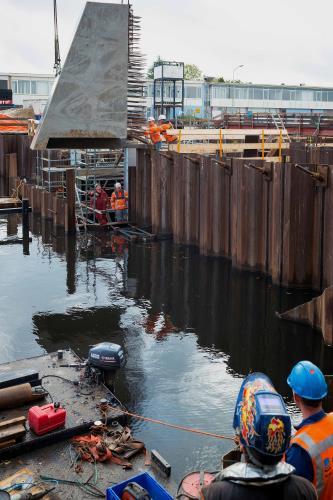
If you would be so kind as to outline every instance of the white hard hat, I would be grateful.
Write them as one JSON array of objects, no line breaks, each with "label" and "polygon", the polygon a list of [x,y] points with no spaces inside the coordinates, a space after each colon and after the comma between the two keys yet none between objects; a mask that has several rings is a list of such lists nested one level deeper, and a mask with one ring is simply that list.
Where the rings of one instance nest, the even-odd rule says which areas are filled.
[{"label": "white hard hat", "polygon": [[166,120],[166,115],[162,114],[160,116],[159,114],[158,120]]},{"label": "white hard hat", "polygon": [[148,122],[151,121],[155,121],[155,118],[153,116],[149,116],[151,117],[148,117]]}]

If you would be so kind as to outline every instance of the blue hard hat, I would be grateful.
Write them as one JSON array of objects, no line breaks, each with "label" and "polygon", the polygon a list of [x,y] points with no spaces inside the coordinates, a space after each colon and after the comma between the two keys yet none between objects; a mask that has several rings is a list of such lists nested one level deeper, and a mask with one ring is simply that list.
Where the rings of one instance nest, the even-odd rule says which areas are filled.
[{"label": "blue hard hat", "polygon": [[278,394],[269,378],[264,373],[252,373],[244,380],[240,389],[236,404],[234,417],[233,426],[243,446],[253,449],[263,455],[274,457],[281,457],[289,446],[291,431],[291,422],[282,397]]},{"label": "blue hard hat", "polygon": [[327,385],[323,373],[316,365],[309,361],[301,361],[294,366],[287,380],[288,385],[290,386],[294,393],[303,398],[311,400],[321,400],[328,394]]}]

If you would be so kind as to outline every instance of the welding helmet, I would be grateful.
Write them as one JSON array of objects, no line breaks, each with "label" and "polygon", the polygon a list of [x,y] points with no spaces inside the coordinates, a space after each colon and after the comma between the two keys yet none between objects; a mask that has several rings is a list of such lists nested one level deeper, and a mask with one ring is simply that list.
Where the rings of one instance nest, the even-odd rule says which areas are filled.
[{"label": "welding helmet", "polygon": [[313,400],[322,400],[327,394],[327,386],[324,375],[316,365],[309,361],[301,361],[294,366],[287,380],[288,385],[290,386],[294,393],[303,398]]},{"label": "welding helmet", "polygon": [[237,435],[239,436],[240,442],[247,450],[251,460],[255,462],[253,459],[254,455],[262,465],[269,462],[268,461],[276,458],[278,462],[289,446],[291,431],[291,421],[286,409],[283,399],[277,392],[273,386],[271,381],[265,374],[259,373],[252,373],[244,380],[240,389],[235,409],[233,426]]}]

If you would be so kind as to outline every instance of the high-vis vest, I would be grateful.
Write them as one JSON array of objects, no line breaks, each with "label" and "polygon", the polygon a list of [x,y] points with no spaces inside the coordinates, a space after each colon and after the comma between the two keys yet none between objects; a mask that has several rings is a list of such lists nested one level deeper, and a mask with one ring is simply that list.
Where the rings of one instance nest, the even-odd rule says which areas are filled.
[{"label": "high-vis vest", "polygon": [[171,143],[177,141],[177,136],[167,134],[167,132],[165,131],[172,129],[173,127],[171,123],[166,123],[161,125],[160,124],[160,128],[162,136],[165,138],[166,142]]},{"label": "high-vis vest", "polygon": [[296,444],[306,450],[312,460],[314,475],[313,483],[317,490],[319,500],[329,500],[333,499],[333,413],[330,413],[317,422],[306,425],[297,431],[290,444]]},{"label": "high-vis vest", "polygon": [[112,193],[111,198],[111,208],[114,210],[123,210],[127,209],[127,201],[128,195],[127,191],[121,190],[118,191],[116,190]]},{"label": "high-vis vest", "polygon": [[162,138],[160,134],[160,127],[154,124],[155,125],[150,125],[148,129],[145,133],[145,135],[149,135],[151,140],[153,144],[155,144],[159,142],[162,142]]}]

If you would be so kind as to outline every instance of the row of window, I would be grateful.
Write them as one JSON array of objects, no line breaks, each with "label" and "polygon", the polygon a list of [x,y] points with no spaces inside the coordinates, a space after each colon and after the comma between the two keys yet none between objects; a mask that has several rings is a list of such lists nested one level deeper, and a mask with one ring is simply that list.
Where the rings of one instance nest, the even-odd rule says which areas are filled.
[{"label": "row of window", "polygon": [[[184,97],[187,98],[200,99],[202,96],[202,86],[187,86],[185,83],[185,87],[184,91],[185,93]],[[174,93],[174,88],[173,83],[168,83],[168,82],[164,84],[164,90],[163,94],[165,99],[173,99]],[[176,99],[181,99],[182,89],[182,85],[176,82],[175,87],[176,95]],[[154,89],[152,83],[147,86],[147,97],[153,97]],[[161,95],[161,84],[156,84],[155,90],[156,94],[156,98],[160,99]]]},{"label": "row of window", "polygon": [[333,101],[333,91],[319,90],[299,89],[267,88],[269,89],[252,87],[226,87],[212,86],[212,98],[233,99],[241,99],[248,100],[252,99],[261,100],[272,100],[295,101],[303,101],[326,102]]},{"label": "row of window", "polygon": [[12,87],[13,93],[17,94],[36,95],[44,95],[46,96],[50,94],[53,83],[52,81],[42,80],[12,80]]},{"label": "row of window", "polygon": [[[300,89],[276,88],[246,87],[218,86],[212,85],[212,98],[228,99],[257,100],[301,101],[324,102],[333,102],[333,91],[320,90]],[[202,99],[202,86],[196,85],[185,85],[185,98]],[[164,99],[173,98],[173,84],[164,84]],[[153,97],[153,85],[149,84],[147,87],[147,97]],[[176,85],[176,99],[181,97],[181,84]],[[156,84],[156,98],[161,98],[161,87]]]},{"label": "row of window", "polygon": [[[333,91],[321,90],[277,88],[245,87],[222,86],[212,85],[212,98],[228,99],[257,100],[301,101],[324,102],[333,102]],[[49,80],[13,80],[12,85],[12,89],[15,94],[38,95],[44,95],[46,96],[50,94],[53,82]],[[169,100],[174,99],[174,88],[176,93],[176,100],[180,100],[182,95],[182,85],[177,82],[175,86],[167,81],[164,85],[164,99]],[[202,99],[202,85],[185,85],[184,92],[184,97],[188,99]],[[147,97],[153,97],[153,84],[147,84]],[[161,86],[156,84],[156,98],[161,99]]]}]

